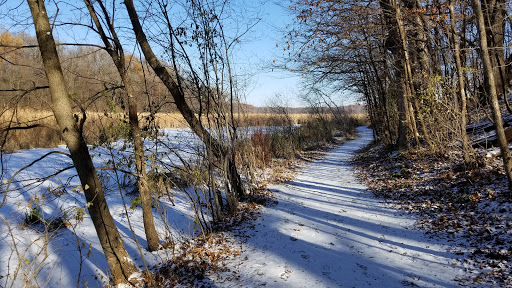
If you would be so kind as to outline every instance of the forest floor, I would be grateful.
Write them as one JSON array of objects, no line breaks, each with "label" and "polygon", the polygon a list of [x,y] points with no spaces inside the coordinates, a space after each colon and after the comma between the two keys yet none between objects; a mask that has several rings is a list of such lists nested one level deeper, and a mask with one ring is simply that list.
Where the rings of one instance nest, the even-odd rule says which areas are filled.
[{"label": "forest floor", "polygon": [[512,287],[512,199],[509,194],[501,157],[497,148],[484,149],[477,148],[475,157],[478,161],[476,167],[465,167],[460,152],[448,149],[443,153],[434,153],[424,150],[410,150],[406,152],[397,152],[376,143],[359,152],[353,163],[357,166],[359,177],[377,197],[385,199],[388,207],[393,207],[416,217],[415,227],[419,228],[432,238],[441,239],[452,243],[453,247],[459,247],[455,252],[463,259],[464,276],[457,279],[461,286],[480,287]]},{"label": "forest floor", "polygon": [[431,236],[417,226],[417,216],[392,207],[373,195],[361,181],[357,179],[351,160],[357,151],[371,142],[371,129],[359,128],[360,138],[348,142],[330,151],[323,157],[305,165],[291,181],[269,187],[273,194],[273,205],[267,205],[259,210],[257,219],[226,233],[232,242],[232,247],[237,247],[239,256],[224,263],[227,272],[206,274],[208,278],[202,281],[206,286],[219,287],[432,287],[456,287],[465,276],[465,265],[463,255],[459,255],[462,247],[449,240]]}]

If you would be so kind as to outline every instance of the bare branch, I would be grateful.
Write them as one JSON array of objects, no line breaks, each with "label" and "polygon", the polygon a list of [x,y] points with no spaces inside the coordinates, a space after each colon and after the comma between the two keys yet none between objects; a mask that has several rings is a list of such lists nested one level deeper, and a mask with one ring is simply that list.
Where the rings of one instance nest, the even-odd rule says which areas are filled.
[{"label": "bare branch", "polygon": [[[6,201],[7,193],[10,189],[11,184],[16,176],[23,171],[29,168],[38,162],[51,155],[56,154],[60,154],[69,157],[71,157],[71,155],[67,153],[60,151],[52,151],[47,153],[23,167],[14,173],[9,179],[5,191],[3,191],[4,194],[3,199],[1,204],[0,202],[0,208],[4,206]],[[64,170],[60,170],[59,174],[63,171],[70,169],[71,168],[65,168]],[[53,174],[53,175],[54,176],[58,174]]]}]

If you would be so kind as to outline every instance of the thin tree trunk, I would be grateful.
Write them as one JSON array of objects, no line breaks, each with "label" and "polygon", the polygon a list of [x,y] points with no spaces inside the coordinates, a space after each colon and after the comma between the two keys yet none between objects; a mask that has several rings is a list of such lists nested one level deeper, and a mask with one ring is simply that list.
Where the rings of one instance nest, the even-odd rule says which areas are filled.
[{"label": "thin tree trunk", "polygon": [[[192,130],[202,141],[206,145],[211,145],[212,151],[218,161],[225,157],[229,157],[227,149],[213,137],[204,127],[186,102],[183,92],[178,85],[172,78],[170,74],[157,58],[148,42],[145,34],[140,23],[139,19],[132,0],[126,0],[124,3],[127,9],[137,41],[146,59],[156,74],[161,80],[171,94],[179,111],[187,122]],[[228,163],[228,177],[231,182],[231,187],[239,198],[245,197],[245,190],[243,186],[235,164],[235,160],[231,159]]]},{"label": "thin tree trunk", "polygon": [[[381,100],[380,104],[381,104],[384,110],[385,114],[388,133],[388,138],[389,136],[390,143],[392,143],[393,137],[392,137],[394,129],[392,129],[392,125],[391,124],[389,106],[391,101],[389,99],[389,66],[387,61],[385,61],[384,64],[385,65],[384,72],[384,78],[382,82],[384,83],[383,92],[381,93],[381,97],[379,97]],[[378,71],[374,72],[378,74]]]},{"label": "thin tree trunk", "polygon": [[128,95],[128,106],[129,114],[130,130],[134,143],[134,148],[136,168],[138,173],[138,185],[141,202],[143,217],[144,228],[149,251],[157,251],[160,247],[160,243],[157,231],[156,231],[152,209],[151,195],[149,190],[146,171],[146,167],[144,151],[137,112],[137,104],[133,87],[126,74],[127,73],[123,73],[122,80],[124,82],[126,91]]},{"label": "thin tree trunk", "polygon": [[[408,105],[409,124],[410,124],[409,127],[410,131],[414,138],[416,143],[416,146],[419,150],[421,147],[421,145],[418,134],[419,135],[416,122],[415,119],[415,109],[413,106],[413,102],[412,104],[413,99],[408,99],[407,103]],[[407,90],[409,91],[408,95],[411,95],[412,93],[408,88]],[[412,97],[407,97],[410,98]]]},{"label": "thin tree trunk", "polygon": [[427,131],[422,112],[420,111],[420,107],[419,102],[417,97],[416,96],[413,100],[413,105],[417,115],[418,123],[419,123],[421,132],[424,137],[424,139],[431,150],[435,149],[434,145]]},{"label": "thin tree trunk", "polygon": [[491,105],[494,123],[503,161],[504,169],[508,179],[509,188],[512,192],[512,173],[511,169],[512,167],[510,151],[508,145],[505,135],[502,121],[501,112],[498,100],[491,61],[487,41],[486,29],[480,0],[472,0],[473,8],[475,13],[477,26],[480,36],[480,45],[485,74],[486,74],[486,84],[490,89],[490,103]]},{"label": "thin tree trunk", "polygon": [[[407,71],[409,76],[409,83],[412,91],[411,96],[412,100],[411,101],[414,108],[416,117],[422,137],[427,143],[430,149],[434,149],[434,146],[427,131],[423,116],[420,110],[420,105],[418,98],[422,95],[423,91],[427,90],[429,84],[426,81],[430,74],[430,65],[427,48],[427,38],[425,34],[426,28],[425,29],[426,22],[422,18],[418,12],[412,12],[413,21],[412,34],[411,48],[413,56],[409,57],[408,55],[405,28],[402,33],[404,51],[408,65]],[[415,9],[419,11],[421,10],[421,3],[417,0],[404,0],[405,6],[412,11]]]},{"label": "thin tree trunk", "polygon": [[97,1],[101,8],[110,32],[113,38],[114,46],[112,46],[99,20],[92,4],[89,0],[84,0],[87,6],[92,19],[99,33],[107,51],[113,60],[124,85],[128,96],[128,111],[130,130],[134,143],[134,149],[136,168],[138,177],[137,181],[141,202],[143,217],[144,228],[149,251],[155,251],[159,249],[160,245],[158,235],[154,223],[154,219],[152,211],[151,198],[149,190],[146,172],[146,166],[144,152],[144,146],[142,140],[137,111],[138,111],[135,90],[130,80],[125,62],[124,51],[115,31],[113,25],[103,4],[102,1]]},{"label": "thin tree trunk", "polygon": [[[380,103],[380,107],[383,111],[377,114],[385,114],[383,118],[377,118],[383,121],[381,125],[384,127],[384,123],[385,123],[388,133],[390,144],[392,141],[391,134],[391,128],[388,109],[387,108],[387,89],[385,84],[383,84],[384,80],[382,80],[379,74],[379,70],[376,66],[376,62],[374,59],[372,50],[370,45],[368,45],[368,54],[370,58],[370,63],[371,71],[373,71],[377,85],[377,91],[381,92],[376,94],[379,96],[375,96],[374,105],[375,113],[379,112],[377,111],[378,103]],[[368,76],[368,86],[370,83],[370,76]],[[386,67],[385,71],[387,71],[387,63],[385,63]],[[377,98],[380,98],[381,100],[377,102]],[[371,73],[369,70],[367,74]],[[387,72],[384,73],[387,74]],[[380,130],[386,130],[382,129]]]},{"label": "thin tree trunk", "polygon": [[470,157],[470,151],[471,147],[469,144],[469,138],[466,131],[467,119],[466,121],[467,108],[467,104],[465,88],[465,78],[463,73],[461,57],[460,52],[460,47],[459,40],[456,34],[456,28],[454,8],[454,4],[453,0],[449,0],[449,7],[451,30],[451,35],[454,51],[454,56],[456,64],[458,88],[458,93],[461,100],[460,117],[460,128],[459,132],[461,137],[463,156],[463,161],[467,166],[475,161]]},{"label": "thin tree trunk", "polygon": [[130,276],[138,270],[130,259],[108,208],[101,185],[84,139],[74,118],[68,93],[48,18],[43,0],[27,0],[31,11],[45,72],[50,86],[51,106],[58,125],[69,150],[83,188],[88,205],[88,209],[104,252],[115,283],[128,283]]},{"label": "thin tree trunk", "polygon": [[[496,92],[498,96],[502,95],[506,95],[508,85],[507,84],[505,73],[504,46],[505,17],[506,5],[506,0],[484,0],[481,2],[486,32],[486,38],[489,49],[489,52]],[[486,92],[489,93],[490,87],[486,85]]]},{"label": "thin tree trunk", "polygon": [[411,98],[417,97],[414,92],[415,92],[415,86],[413,80],[413,76],[411,66],[411,59],[410,59],[407,47],[407,36],[405,32],[405,26],[401,18],[400,7],[398,3],[395,3],[395,15],[398,32],[400,37],[401,49],[401,55],[403,70],[405,74],[404,81],[404,89],[406,105],[406,113],[409,119],[409,129],[415,140],[417,147],[421,148],[421,144],[418,137],[418,133],[415,116],[414,109],[411,102]]}]

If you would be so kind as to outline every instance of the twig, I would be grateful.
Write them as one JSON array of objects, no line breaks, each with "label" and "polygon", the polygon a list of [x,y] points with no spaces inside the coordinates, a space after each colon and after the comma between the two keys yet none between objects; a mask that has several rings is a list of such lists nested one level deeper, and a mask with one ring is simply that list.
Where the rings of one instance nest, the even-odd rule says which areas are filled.
[{"label": "twig", "polygon": [[[23,167],[14,173],[10,178],[7,184],[7,186],[4,192],[3,191],[4,194],[2,202],[0,205],[0,208],[4,206],[6,201],[7,193],[10,189],[10,186],[13,180],[18,174],[32,166],[36,163],[49,156],[49,155],[56,154],[61,154],[66,156],[71,157],[70,155],[64,152],[58,151],[52,151],[47,153],[39,158],[33,161],[29,164]],[[53,176],[52,177],[66,170],[70,169],[69,167],[67,168],[61,169],[57,174],[53,174]]]}]

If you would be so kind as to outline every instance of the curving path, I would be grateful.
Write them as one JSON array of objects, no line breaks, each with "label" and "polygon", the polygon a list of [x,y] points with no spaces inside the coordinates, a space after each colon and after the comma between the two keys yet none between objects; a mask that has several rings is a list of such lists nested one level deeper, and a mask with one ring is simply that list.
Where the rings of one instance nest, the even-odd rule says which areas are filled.
[{"label": "curving path", "polygon": [[271,187],[279,204],[263,209],[260,217],[253,226],[244,231],[241,260],[231,264],[231,269],[237,272],[237,279],[211,279],[214,287],[431,287],[458,287],[455,278],[463,276],[463,268],[447,243],[431,239],[421,231],[414,229],[414,217],[389,208],[376,198],[354,177],[353,170],[349,162],[356,150],[369,143],[373,139],[369,128],[359,128],[361,138],[349,142],[331,151],[323,158],[308,164],[292,181]]}]

